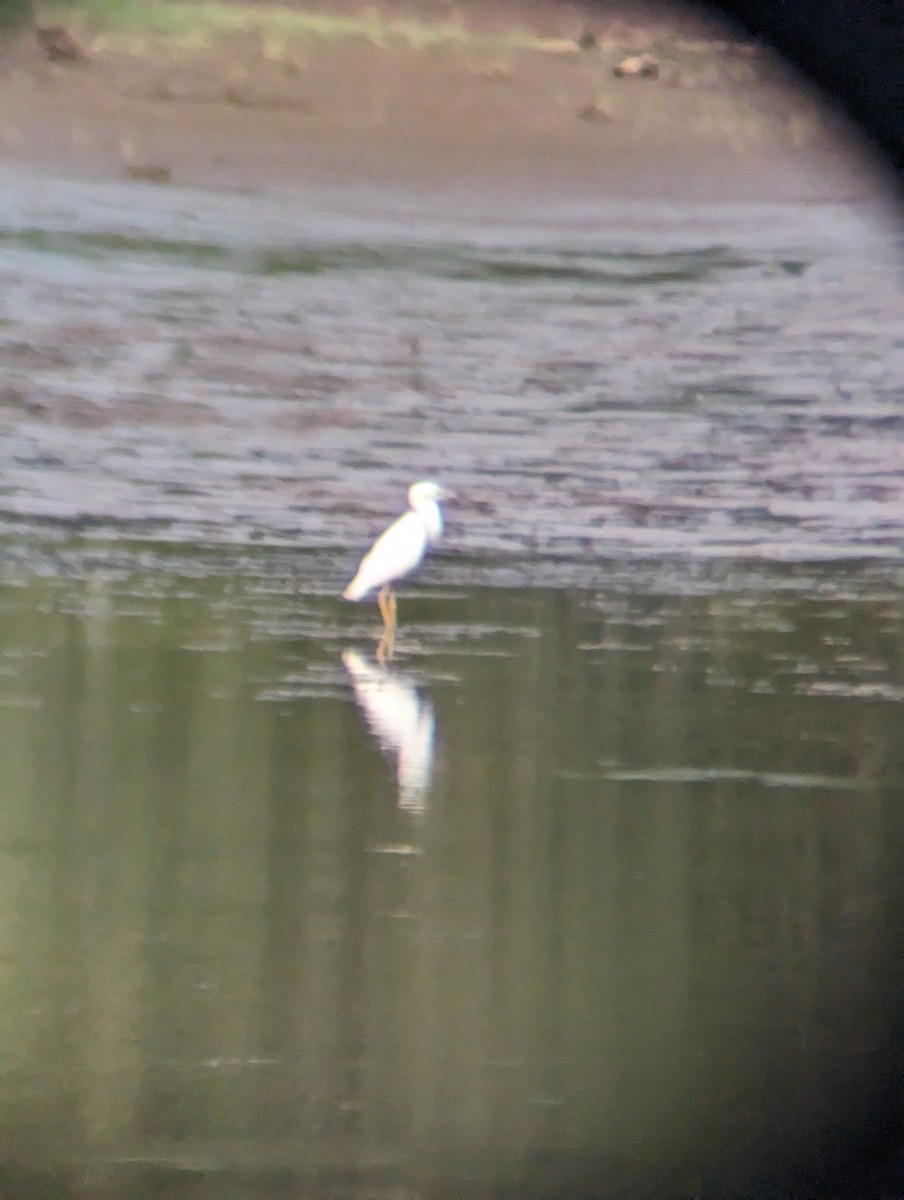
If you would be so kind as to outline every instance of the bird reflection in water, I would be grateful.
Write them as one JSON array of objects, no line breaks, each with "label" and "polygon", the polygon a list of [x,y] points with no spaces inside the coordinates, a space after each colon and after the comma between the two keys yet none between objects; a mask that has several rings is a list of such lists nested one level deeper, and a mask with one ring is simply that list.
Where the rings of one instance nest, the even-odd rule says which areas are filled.
[{"label": "bird reflection in water", "polygon": [[353,649],[342,652],[343,663],[352,679],[357,703],[381,748],[395,763],[399,806],[413,812],[424,811],[432,777],[435,719],[433,706],[427,698],[419,694],[414,685],[399,672],[367,659]]}]

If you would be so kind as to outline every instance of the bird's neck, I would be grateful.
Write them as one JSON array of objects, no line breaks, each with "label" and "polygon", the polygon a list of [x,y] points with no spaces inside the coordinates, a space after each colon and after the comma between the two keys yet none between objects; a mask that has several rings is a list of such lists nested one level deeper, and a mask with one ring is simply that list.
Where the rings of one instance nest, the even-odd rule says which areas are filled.
[{"label": "bird's neck", "polygon": [[441,511],[438,504],[431,500],[422,500],[416,507],[416,511],[423,521],[429,542],[435,542],[441,537],[443,528]]}]

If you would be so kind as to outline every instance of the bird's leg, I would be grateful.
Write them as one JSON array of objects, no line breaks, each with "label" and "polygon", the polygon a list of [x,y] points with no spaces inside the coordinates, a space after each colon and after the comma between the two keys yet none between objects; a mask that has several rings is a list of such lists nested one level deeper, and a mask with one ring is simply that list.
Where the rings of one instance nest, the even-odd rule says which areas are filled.
[{"label": "bird's leg", "polygon": [[384,624],[377,652],[377,658],[380,663],[393,656],[396,627],[396,597],[387,583],[379,590],[377,599]]},{"label": "bird's leg", "polygon": [[388,614],[387,598],[390,593],[389,585],[385,585],[379,589],[377,597],[380,613],[384,623],[384,632],[390,627],[390,620]]},{"label": "bird's leg", "polygon": [[377,650],[377,659],[382,664],[387,658],[391,659],[393,655],[396,627],[396,597],[388,585],[383,585],[378,594],[378,602],[384,623],[384,627]]}]

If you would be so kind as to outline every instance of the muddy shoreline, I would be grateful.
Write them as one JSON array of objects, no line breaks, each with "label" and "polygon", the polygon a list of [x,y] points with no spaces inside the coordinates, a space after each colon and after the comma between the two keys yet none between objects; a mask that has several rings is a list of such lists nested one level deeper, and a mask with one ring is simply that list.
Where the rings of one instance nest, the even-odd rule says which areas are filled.
[{"label": "muddy shoreline", "polygon": [[[720,563],[880,562],[897,570],[902,508],[900,447],[901,306],[883,233],[849,205],[637,203],[598,199],[577,222],[572,207],[549,205],[522,219],[510,205],[461,218],[451,200],[396,198],[406,212],[389,212],[394,195],[363,187],[283,196],[54,179],[8,168],[3,173],[6,322],[0,328],[1,520],[47,522],[96,535],[210,544],[268,543],[330,552],[367,543],[415,478],[444,477],[461,497],[449,513],[449,542],[457,556],[569,585],[611,574],[609,563],[671,560],[705,571]],[[357,203],[362,216],[340,215]]]},{"label": "muddy shoreline", "polygon": [[[419,47],[391,38],[377,42],[361,37],[319,38],[274,47],[254,33],[220,38],[205,47],[189,49],[160,38],[118,39],[74,20],[72,27],[87,57],[76,64],[48,62],[30,30],[5,39],[0,48],[0,159],[90,178],[138,177],[154,181],[255,191],[366,184],[441,192],[504,188],[521,194],[715,199],[859,199],[876,191],[875,165],[811,93],[798,86],[765,49],[683,15],[632,10],[605,20],[572,7],[551,13],[507,5],[484,9],[473,39]],[[616,78],[612,69],[627,55],[648,52],[656,56],[657,78]],[[546,41],[542,49],[506,44],[486,34],[508,21]],[[593,44],[582,50],[577,43],[590,32]]]}]

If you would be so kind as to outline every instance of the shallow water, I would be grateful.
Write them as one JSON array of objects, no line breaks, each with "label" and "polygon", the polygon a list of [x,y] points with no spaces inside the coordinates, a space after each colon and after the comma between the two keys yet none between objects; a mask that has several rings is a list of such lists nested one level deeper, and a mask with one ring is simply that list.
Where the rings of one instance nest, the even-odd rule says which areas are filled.
[{"label": "shallow water", "polygon": [[[12,1187],[32,1194],[235,1196],[436,1194],[791,1195],[877,1133],[876,1109],[899,1094],[904,753],[901,534],[904,523],[904,316],[891,233],[872,214],[838,205],[515,209],[484,199],[467,211],[427,213],[415,197],[360,194],[341,216],[324,196],[290,200],[9,176],[2,194],[0,709],[3,1012],[0,1168]],[[384,668],[375,660],[376,611],[337,600],[361,550],[415,476],[439,473],[456,488],[446,545],[401,596],[398,655]]]}]

